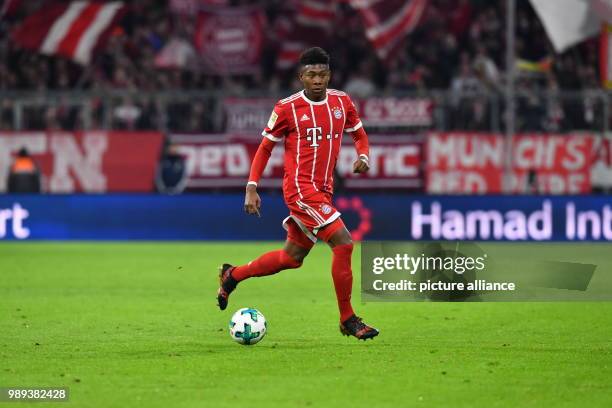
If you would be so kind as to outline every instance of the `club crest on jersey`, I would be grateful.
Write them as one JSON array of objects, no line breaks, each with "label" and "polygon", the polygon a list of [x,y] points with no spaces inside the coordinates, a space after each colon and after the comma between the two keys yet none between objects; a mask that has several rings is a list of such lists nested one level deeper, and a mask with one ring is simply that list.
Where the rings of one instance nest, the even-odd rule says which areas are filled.
[{"label": "club crest on jersey", "polygon": [[326,215],[328,215],[332,210],[331,206],[330,206],[326,204],[322,204],[320,207],[321,212]]},{"label": "club crest on jersey", "polygon": [[333,114],[336,119],[341,119],[343,114],[342,113],[341,109],[338,107],[334,107],[333,109],[332,107]]}]

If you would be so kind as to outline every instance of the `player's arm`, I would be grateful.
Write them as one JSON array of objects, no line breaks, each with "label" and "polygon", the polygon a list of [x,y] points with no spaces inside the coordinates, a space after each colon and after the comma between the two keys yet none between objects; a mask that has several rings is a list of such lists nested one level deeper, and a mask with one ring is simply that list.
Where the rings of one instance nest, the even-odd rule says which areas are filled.
[{"label": "player's arm", "polygon": [[260,217],[261,200],[257,192],[257,186],[264,171],[276,143],[268,138],[264,137],[258,148],[252,163],[248,182],[246,188],[244,210],[249,214],[256,214]]},{"label": "player's arm", "polygon": [[244,207],[246,213],[260,216],[261,200],[257,192],[257,186],[260,180],[271,155],[274,147],[278,142],[282,141],[287,131],[287,122],[283,114],[282,105],[277,104],[273,111],[266,127],[262,133],[263,137],[262,141],[259,146],[252,163],[248,182],[246,188]]},{"label": "player's arm", "polygon": [[349,97],[348,101],[347,118],[345,127],[345,131],[351,134],[353,139],[358,156],[357,160],[353,163],[353,173],[366,173],[369,169],[369,146],[368,137],[354,105]]}]

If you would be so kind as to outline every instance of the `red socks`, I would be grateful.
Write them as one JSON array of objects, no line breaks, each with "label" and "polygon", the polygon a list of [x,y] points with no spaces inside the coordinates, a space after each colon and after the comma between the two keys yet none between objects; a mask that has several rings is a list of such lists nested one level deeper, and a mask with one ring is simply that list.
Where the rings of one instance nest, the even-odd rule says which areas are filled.
[{"label": "red socks", "polygon": [[353,247],[352,243],[349,244],[339,245],[333,248],[332,273],[340,314],[340,321],[343,322],[354,314],[351,304],[351,300],[352,284],[353,280],[351,266],[351,258]]},{"label": "red socks", "polygon": [[237,281],[241,281],[247,278],[265,276],[273,274],[285,269],[298,268],[303,264],[297,261],[283,250],[276,250],[264,254],[245,265],[237,266],[232,272],[232,277]]},{"label": "red socks", "polygon": [[[354,314],[351,304],[351,297],[353,277],[351,267],[351,259],[353,248],[353,243],[335,246],[332,250],[333,254],[332,267],[332,276],[333,280],[340,313],[340,319],[342,323]],[[252,277],[257,277],[271,275],[283,270],[297,268],[303,264],[297,261],[289,255],[283,250],[276,250],[264,254],[245,265],[237,266],[232,272],[232,276],[237,282]]]}]

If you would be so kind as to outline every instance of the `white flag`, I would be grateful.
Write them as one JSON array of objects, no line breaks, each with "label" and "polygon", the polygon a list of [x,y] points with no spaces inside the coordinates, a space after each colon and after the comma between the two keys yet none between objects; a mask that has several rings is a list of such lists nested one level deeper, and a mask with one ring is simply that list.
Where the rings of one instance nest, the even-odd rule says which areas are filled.
[{"label": "white flag", "polygon": [[[611,0],[530,0],[532,5],[543,24],[546,31],[557,52],[562,52],[568,48],[588,38],[598,34],[600,31],[602,22],[605,22],[605,16],[610,13],[601,13],[602,8],[609,11],[612,9]],[[595,8],[595,3],[597,6],[597,11]]]}]

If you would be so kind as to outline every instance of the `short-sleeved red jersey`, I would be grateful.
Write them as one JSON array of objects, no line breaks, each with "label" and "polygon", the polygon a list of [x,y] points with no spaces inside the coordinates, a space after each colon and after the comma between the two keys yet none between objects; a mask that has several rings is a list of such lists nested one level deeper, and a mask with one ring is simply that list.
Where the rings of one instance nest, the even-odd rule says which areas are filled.
[{"label": "short-sleeved red jersey", "polygon": [[306,198],[320,192],[333,193],[333,173],[341,146],[343,132],[354,132],[363,126],[350,98],[346,93],[329,88],[325,99],[317,102],[309,100],[302,91],[277,102],[266,127],[261,135],[275,142],[285,141],[283,191],[285,200],[289,203]]}]

